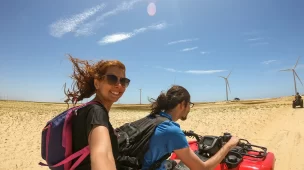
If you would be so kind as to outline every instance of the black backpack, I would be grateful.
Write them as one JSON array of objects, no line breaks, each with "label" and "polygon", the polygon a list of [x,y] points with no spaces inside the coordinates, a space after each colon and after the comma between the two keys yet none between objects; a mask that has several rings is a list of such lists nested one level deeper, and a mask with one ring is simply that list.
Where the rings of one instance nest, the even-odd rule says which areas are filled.
[{"label": "black backpack", "polygon": [[[119,170],[140,170],[142,166],[144,155],[149,149],[149,141],[155,130],[156,126],[168,119],[159,115],[149,115],[145,117],[133,122],[124,124],[120,127],[115,129],[118,137],[119,151],[119,156],[117,161],[119,164]],[[160,167],[161,163],[167,159],[172,153],[168,153],[161,158],[150,167],[149,170],[153,170]]]}]

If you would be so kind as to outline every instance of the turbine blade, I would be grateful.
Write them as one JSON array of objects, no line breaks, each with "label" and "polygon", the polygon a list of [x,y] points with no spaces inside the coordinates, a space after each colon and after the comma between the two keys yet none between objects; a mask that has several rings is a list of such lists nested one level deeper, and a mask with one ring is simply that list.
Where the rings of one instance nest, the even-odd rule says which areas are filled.
[{"label": "turbine blade", "polygon": [[232,69],[227,77],[227,79],[230,75],[232,71]]},{"label": "turbine blade", "polygon": [[228,80],[226,78],[226,82],[228,86],[228,88],[231,94],[230,86]]},{"label": "turbine blade", "polygon": [[226,78],[222,76],[218,76],[225,79],[226,79]]},{"label": "turbine blade", "polygon": [[295,69],[297,65],[300,58],[300,56],[299,56],[295,65],[294,68]]},{"label": "turbine blade", "polygon": [[302,85],[303,87],[303,84],[300,79],[297,73],[294,71],[295,74],[298,79]]},{"label": "turbine blade", "polygon": [[279,70],[282,71],[292,71],[292,69],[285,69],[283,70]]}]

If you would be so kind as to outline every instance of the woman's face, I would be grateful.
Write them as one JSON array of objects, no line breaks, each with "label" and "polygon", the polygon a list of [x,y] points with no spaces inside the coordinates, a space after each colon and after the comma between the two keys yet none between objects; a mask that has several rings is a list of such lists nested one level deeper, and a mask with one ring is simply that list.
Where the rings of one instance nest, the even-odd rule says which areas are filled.
[{"label": "woman's face", "polygon": [[125,77],[125,71],[117,67],[110,67],[102,78],[101,80],[95,80],[95,85],[98,95],[102,97],[102,99],[108,102],[112,103],[117,102],[122,95],[123,95],[126,89],[129,84],[130,80],[126,78]]}]

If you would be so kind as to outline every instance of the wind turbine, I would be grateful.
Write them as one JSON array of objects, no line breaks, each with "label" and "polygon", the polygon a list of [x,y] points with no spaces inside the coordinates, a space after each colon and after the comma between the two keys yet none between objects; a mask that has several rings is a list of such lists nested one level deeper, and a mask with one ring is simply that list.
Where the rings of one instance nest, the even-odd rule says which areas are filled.
[{"label": "wind turbine", "polygon": [[141,93],[142,89],[141,88],[139,89],[140,93],[140,106],[141,104]]},{"label": "wind turbine", "polygon": [[298,75],[295,70],[296,67],[300,58],[300,56],[299,56],[297,61],[294,67],[290,69],[280,70],[281,71],[292,71],[293,73],[294,82],[295,92],[295,96],[297,92],[296,81],[296,76],[302,85],[303,87],[303,84],[300,79]]},{"label": "wind turbine", "polygon": [[230,71],[229,75],[227,77],[219,76],[220,77],[224,79],[225,80],[226,88],[226,99],[228,102],[228,87],[231,94],[230,86],[229,85],[228,78],[230,75],[232,71]]}]

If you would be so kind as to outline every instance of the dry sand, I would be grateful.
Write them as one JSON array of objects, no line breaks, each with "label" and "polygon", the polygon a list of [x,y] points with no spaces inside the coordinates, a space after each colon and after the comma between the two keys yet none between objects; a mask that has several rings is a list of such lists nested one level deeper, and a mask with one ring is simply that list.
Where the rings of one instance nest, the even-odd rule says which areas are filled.
[{"label": "dry sand", "polygon": [[[304,170],[304,162],[302,157],[304,153],[304,109],[298,108],[292,110],[291,105],[292,96],[282,98],[250,101],[207,103],[196,104],[189,114],[188,120],[179,122],[183,130],[193,130],[202,135],[222,135],[223,132],[229,132],[242,138],[248,139],[251,143],[264,146],[276,155],[276,161],[275,170]],[[47,121],[59,113],[66,109],[66,105],[62,104],[21,102],[5,101],[0,101],[0,129],[1,133],[0,140],[0,170],[7,170],[20,169],[25,170],[48,169],[38,165],[38,161],[42,161],[40,154],[40,149],[41,131]],[[132,121],[142,117],[148,113],[147,106],[118,105],[112,109],[110,114],[112,123],[116,128],[126,122]]]}]

